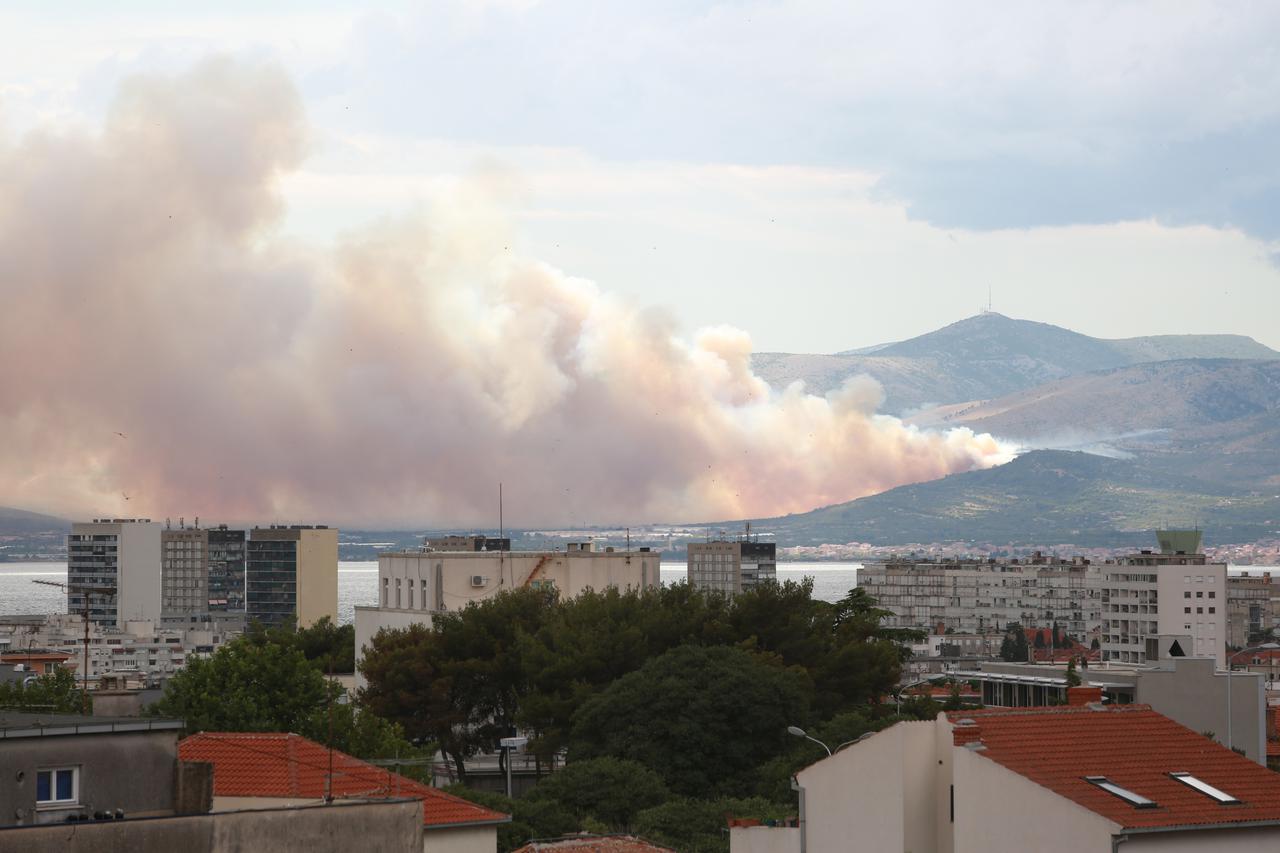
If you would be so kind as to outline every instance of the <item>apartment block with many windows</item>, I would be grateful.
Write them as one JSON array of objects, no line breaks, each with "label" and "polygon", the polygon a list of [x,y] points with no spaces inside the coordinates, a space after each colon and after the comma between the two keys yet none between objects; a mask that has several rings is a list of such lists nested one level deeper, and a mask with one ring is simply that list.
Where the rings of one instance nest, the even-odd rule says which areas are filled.
[{"label": "apartment block with many windows", "polygon": [[90,619],[96,624],[122,626],[129,620],[150,620],[158,623],[161,618],[161,525],[146,519],[96,519],[91,522],[75,522],[68,537],[67,605],[70,613],[83,613],[87,594]]},{"label": "apartment block with many windows", "polygon": [[253,528],[246,544],[246,617],[271,627],[292,624],[303,627],[313,624],[325,616],[337,622],[337,529],[322,526],[293,525]]}]

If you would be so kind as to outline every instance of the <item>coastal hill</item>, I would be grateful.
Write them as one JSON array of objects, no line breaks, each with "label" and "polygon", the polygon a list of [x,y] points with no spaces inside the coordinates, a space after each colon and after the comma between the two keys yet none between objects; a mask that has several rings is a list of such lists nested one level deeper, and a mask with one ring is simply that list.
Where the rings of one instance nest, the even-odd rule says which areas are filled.
[{"label": "coastal hill", "polygon": [[1073,451],[1040,450],[1028,452],[1006,465],[901,487],[861,499],[788,516],[753,521],[753,528],[775,536],[779,544],[798,545],[860,541],[878,545],[959,541],[982,543],[1074,544],[1086,547],[1103,546],[1149,547],[1150,530],[1167,525],[1198,525],[1206,529],[1214,542],[1240,542],[1275,536],[1280,529],[1280,496],[1205,486],[1205,482],[1166,472],[1145,463]]},{"label": "coastal hill", "polygon": [[1078,374],[1172,359],[1280,359],[1280,353],[1242,335],[1169,335],[1110,340],[1092,337],[1049,324],[1011,318],[989,311],[911,339],[832,354],[757,353],[752,360],[753,370],[776,388],[801,379],[810,392],[821,394],[836,388],[849,376],[866,373],[879,381],[885,389],[884,413],[900,414],[925,407],[991,399]]}]

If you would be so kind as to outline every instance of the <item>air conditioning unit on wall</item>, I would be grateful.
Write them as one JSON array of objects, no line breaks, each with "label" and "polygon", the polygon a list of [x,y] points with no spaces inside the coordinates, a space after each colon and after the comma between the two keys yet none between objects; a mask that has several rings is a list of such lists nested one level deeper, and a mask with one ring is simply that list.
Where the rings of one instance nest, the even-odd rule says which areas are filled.
[{"label": "air conditioning unit on wall", "polygon": [[488,577],[476,575],[471,577],[471,586],[474,588],[481,588],[487,585],[488,581]]}]

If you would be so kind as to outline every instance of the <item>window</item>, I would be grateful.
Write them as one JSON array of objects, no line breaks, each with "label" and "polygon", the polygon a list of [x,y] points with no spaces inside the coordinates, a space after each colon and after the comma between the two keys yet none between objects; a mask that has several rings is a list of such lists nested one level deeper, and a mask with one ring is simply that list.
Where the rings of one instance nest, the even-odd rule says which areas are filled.
[{"label": "window", "polygon": [[38,770],[36,781],[36,796],[37,806],[48,806],[78,803],[78,768],[70,767]]},{"label": "window", "polygon": [[1189,607],[1184,607],[1184,614],[1190,614],[1191,612],[1191,608]]},{"label": "window", "polygon": [[1208,613],[1211,614],[1215,614],[1216,610],[1216,608],[1212,606],[1208,608]]},{"label": "window", "polygon": [[1208,796],[1222,804],[1239,804],[1240,800],[1185,772],[1170,772],[1170,777]]},{"label": "window", "polygon": [[1196,610],[1197,614],[1203,614],[1205,608],[1201,607],[1197,607]]},{"label": "window", "polygon": [[1204,594],[1203,591],[1197,591],[1196,594],[1196,598],[1203,598]]},{"label": "window", "polygon": [[1122,787],[1101,776],[1086,776],[1086,781],[1131,804],[1136,808],[1155,808],[1158,804],[1145,797]]},{"label": "window", "polygon": [[1185,593],[1184,591],[1184,598],[1189,598],[1191,597],[1191,593],[1190,591],[1186,591]]},{"label": "window", "polygon": [[1214,591],[1209,591],[1208,596],[1210,599],[1216,598],[1216,592]]}]

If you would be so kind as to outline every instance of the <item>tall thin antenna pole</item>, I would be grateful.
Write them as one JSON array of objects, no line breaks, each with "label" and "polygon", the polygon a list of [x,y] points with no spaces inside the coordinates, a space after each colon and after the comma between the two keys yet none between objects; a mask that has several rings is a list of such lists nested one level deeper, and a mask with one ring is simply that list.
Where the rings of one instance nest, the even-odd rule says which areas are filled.
[{"label": "tall thin antenna pole", "polygon": [[499,527],[500,550],[502,550],[501,541],[504,536],[503,500],[503,485],[501,481],[499,484]]}]

